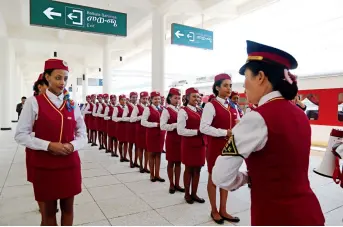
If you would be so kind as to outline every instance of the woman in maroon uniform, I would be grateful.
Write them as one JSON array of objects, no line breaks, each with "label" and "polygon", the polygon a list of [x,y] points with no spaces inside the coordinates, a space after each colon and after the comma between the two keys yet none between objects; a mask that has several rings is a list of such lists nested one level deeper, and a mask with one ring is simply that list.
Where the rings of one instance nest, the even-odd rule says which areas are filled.
[{"label": "woman in maroon uniform", "polygon": [[[148,169],[149,154],[146,150],[146,129],[145,127],[141,125],[141,118],[145,108],[147,107],[148,103],[149,96],[148,92],[142,92],[141,91],[140,96],[139,104],[134,107],[130,120],[130,122],[134,122],[136,126],[135,135],[135,139],[136,143],[135,146],[137,147],[140,165],[140,173],[151,173]],[[143,161],[143,155],[144,157],[144,164]]]},{"label": "woman in maroon uniform", "polygon": [[127,114],[125,118],[126,124],[126,135],[128,143],[128,150],[130,162],[130,168],[139,167],[138,163],[138,153],[136,145],[134,150],[135,156],[133,162],[133,147],[136,142],[136,136],[135,129],[136,131],[136,126],[135,124],[131,122],[131,117],[134,109],[137,105],[138,94],[135,92],[131,92],[130,95],[130,100],[127,104],[128,110]]},{"label": "woman in maroon uniform", "polygon": [[127,113],[126,96],[124,95],[120,95],[119,98],[119,105],[117,105],[114,109],[113,113],[112,120],[116,122],[116,135],[119,142],[119,146],[120,162],[128,162],[130,161],[126,158],[127,156],[127,148],[128,146],[126,134],[126,129],[124,119]]},{"label": "woman in maroon uniform", "polygon": [[91,96],[91,102],[89,106],[89,109],[87,109],[86,114],[89,114],[89,126],[90,132],[91,146],[96,146],[96,140],[97,136],[96,129],[96,119],[94,115],[93,117],[93,112],[96,107],[96,96],[97,95],[93,94]]},{"label": "woman in maroon uniform", "polygon": [[[232,130],[232,134],[224,148],[221,155],[217,158],[212,175],[213,183],[226,190],[236,189],[250,181],[251,185],[251,224],[261,226],[311,226],[324,225],[324,216],[318,201],[310,186],[308,174],[311,140],[311,128],[308,120],[303,111],[291,102],[297,94],[298,90],[296,78],[288,70],[297,68],[297,62],[293,56],[281,50],[255,42],[247,41],[248,59],[246,63],[240,70],[240,74],[245,75],[245,87],[247,97],[250,103],[258,103],[258,107],[244,116],[241,120]],[[238,172],[245,158],[249,173]]]},{"label": "woman in maroon uniform", "polygon": [[[186,99],[183,107],[178,113],[177,124],[177,131],[181,138],[181,158],[182,162],[185,166],[184,176],[185,194],[185,199],[187,203],[192,204],[195,202],[202,203],[206,201],[203,199],[198,197],[197,192],[200,176],[201,169],[205,162],[205,151],[207,143],[206,136],[202,135],[199,130],[200,126],[200,122],[202,113],[200,108],[197,108],[199,97],[199,93],[197,89],[193,88],[188,88],[186,91]],[[190,194],[191,185],[192,186],[192,190]]]},{"label": "woman in maroon uniform", "polygon": [[[181,94],[179,89],[171,88],[167,97],[168,107],[163,110],[161,117],[161,121],[160,126],[161,130],[167,131],[166,144],[166,159],[168,160],[168,164],[167,168],[168,176],[170,182],[169,193],[173,194],[177,191],[184,192],[185,190],[181,188],[179,184],[181,171],[181,137],[177,133],[177,117],[179,109],[178,102],[179,104]],[[175,175],[175,181],[173,180]]]},{"label": "woman in maroon uniform", "polygon": [[233,104],[235,104],[236,107],[240,117],[239,118],[239,119],[243,117],[243,112],[241,108],[240,109],[239,100],[239,93],[235,91],[232,91],[231,96],[230,94],[230,99]]},{"label": "woman in maroon uniform", "polygon": [[165,135],[165,131],[160,130],[160,117],[163,109],[160,104],[161,104],[161,97],[159,92],[152,91],[150,96],[152,101],[151,105],[144,110],[141,120],[141,125],[146,127],[146,138],[147,150],[149,153],[150,159],[149,157],[150,173],[150,180],[153,182],[159,181],[160,182],[165,182],[165,180],[160,177],[160,172],[161,154],[163,150]]},{"label": "woman in maroon uniform", "polygon": [[100,94],[97,96],[98,102],[96,105],[95,115],[96,119],[96,129],[98,136],[99,146],[99,150],[100,150],[104,149],[103,140],[103,132],[102,128],[103,124],[103,116],[102,116],[104,112],[104,95],[102,94]]},{"label": "woman in maroon uniform", "polygon": [[107,120],[104,118],[108,116],[108,111],[105,115],[106,108],[108,110],[107,108],[109,104],[109,95],[107,94],[103,94],[103,100],[104,100],[102,104],[102,110],[100,116],[101,120],[101,124],[100,128],[102,135],[102,149],[105,149],[106,153],[108,152],[107,145],[107,134],[108,136],[107,127]]},{"label": "woman in maroon uniform", "polygon": [[114,111],[114,109],[116,105],[116,95],[111,95],[110,98],[110,103],[108,106],[108,118],[107,123],[108,141],[108,146],[109,152],[110,152],[112,157],[118,157],[117,152],[118,142],[116,134],[116,124],[114,120],[112,119]]},{"label": "woman in maroon uniform", "polygon": [[81,165],[79,156],[77,150],[82,148],[87,142],[86,127],[79,108],[74,108],[78,106],[69,98],[69,94],[65,88],[68,77],[68,66],[64,61],[57,59],[50,59],[45,62],[45,77],[49,83],[49,87],[45,94],[37,96],[26,103],[19,121],[15,137],[17,142],[29,148],[32,153],[32,165],[34,169],[33,180],[34,192],[36,200],[44,203],[43,208],[44,221],[43,225],[57,225],[56,215],[57,201],[60,200],[60,205],[62,213],[61,224],[69,226],[73,225],[73,210],[74,196],[80,193],[82,188],[81,183]]},{"label": "woman in maroon uniform", "polygon": [[88,143],[91,143],[91,138],[90,121],[91,111],[90,111],[92,103],[91,105],[91,96],[87,95],[86,98],[86,103],[82,114],[83,114],[87,130],[87,133]]},{"label": "woman in maroon uniform", "polygon": [[228,98],[230,97],[232,84],[231,77],[227,74],[220,74],[214,77],[213,92],[216,96],[210,102],[206,104],[203,113],[200,126],[200,129],[202,133],[208,136],[207,162],[209,175],[207,189],[209,198],[211,205],[211,217],[216,223],[221,224],[226,220],[232,222],[240,222],[239,218],[235,218],[228,214],[226,210],[228,193],[225,189],[220,189],[220,202],[219,213],[216,204],[216,186],[213,184],[211,175],[213,166],[217,157],[221,155],[222,149],[226,142],[226,139],[229,135],[231,129],[235,126],[238,114],[238,113],[235,107],[229,104]]}]

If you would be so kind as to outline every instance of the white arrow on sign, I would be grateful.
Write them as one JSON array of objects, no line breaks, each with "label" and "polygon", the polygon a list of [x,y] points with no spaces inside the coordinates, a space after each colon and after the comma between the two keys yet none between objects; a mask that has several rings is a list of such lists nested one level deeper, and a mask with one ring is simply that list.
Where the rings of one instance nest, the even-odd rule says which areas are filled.
[{"label": "white arrow on sign", "polygon": [[55,19],[51,16],[55,16],[60,17],[62,16],[61,13],[55,12],[51,12],[55,9],[54,8],[50,7],[46,9],[43,13],[51,20]]},{"label": "white arrow on sign", "polygon": [[175,34],[177,37],[178,38],[183,37],[185,35],[183,34],[178,30]]},{"label": "white arrow on sign", "polygon": [[77,16],[73,16],[73,13],[70,13],[68,16],[70,20],[74,20],[72,19],[77,18]]}]

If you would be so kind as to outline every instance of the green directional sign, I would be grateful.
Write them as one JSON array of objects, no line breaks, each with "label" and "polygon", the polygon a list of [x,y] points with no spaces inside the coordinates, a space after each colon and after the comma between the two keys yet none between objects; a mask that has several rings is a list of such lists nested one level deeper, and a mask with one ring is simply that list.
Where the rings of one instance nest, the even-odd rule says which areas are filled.
[{"label": "green directional sign", "polygon": [[171,44],[193,47],[197,48],[213,50],[213,32],[208,30],[192,27],[187,26],[179,24],[173,23],[171,29],[172,34],[171,35]]},{"label": "green directional sign", "polygon": [[101,34],[121,36],[127,36],[127,14],[77,5],[49,0],[30,0],[30,24],[34,25],[74,30],[84,32],[100,33]]}]

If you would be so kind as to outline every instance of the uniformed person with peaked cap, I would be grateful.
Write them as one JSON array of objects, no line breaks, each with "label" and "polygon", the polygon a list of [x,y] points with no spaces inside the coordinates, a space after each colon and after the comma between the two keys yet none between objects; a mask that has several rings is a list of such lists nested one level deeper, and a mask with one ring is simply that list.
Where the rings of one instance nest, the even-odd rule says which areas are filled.
[{"label": "uniformed person with peaked cap", "polygon": [[[240,74],[245,75],[245,86],[247,97],[250,103],[258,103],[258,107],[253,111],[246,114],[232,130],[232,134],[224,148],[221,156],[217,158],[212,174],[212,181],[221,188],[232,190],[239,188],[250,180],[251,184],[251,225],[298,226],[306,225],[311,226],[324,225],[324,216],[318,201],[310,186],[308,174],[311,140],[311,128],[307,118],[299,108],[289,101],[295,98],[298,90],[296,78],[288,70],[297,68],[297,62],[293,56],[281,50],[248,40],[247,45],[248,59],[246,63],[240,70]],[[247,164],[248,174],[238,171],[245,158]]]}]

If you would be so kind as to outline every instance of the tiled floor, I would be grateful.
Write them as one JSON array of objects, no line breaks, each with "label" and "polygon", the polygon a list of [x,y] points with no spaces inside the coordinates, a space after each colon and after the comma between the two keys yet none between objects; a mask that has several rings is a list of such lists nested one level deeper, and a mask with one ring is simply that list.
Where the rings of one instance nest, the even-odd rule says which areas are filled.
[{"label": "tiled floor", "polygon": [[[209,216],[210,210],[206,189],[207,175],[206,167],[202,170],[201,181],[199,187],[199,195],[206,199],[206,203],[189,205],[184,202],[182,193],[177,193],[171,196],[168,192],[169,183],[150,183],[148,174],[140,174],[137,169],[130,169],[127,164],[120,163],[117,158],[113,158],[95,148],[88,146],[80,152],[82,161],[83,185],[83,192],[75,198],[75,225],[99,226],[114,225],[132,225],[136,226],[155,225],[216,225]],[[0,132],[0,225],[39,225],[40,217],[33,195],[32,185],[26,181],[25,158],[24,148],[14,143],[13,132]],[[311,184],[320,201],[322,208],[325,213],[327,225],[343,225],[343,189],[328,179],[323,178],[309,171]],[[239,225],[250,225],[250,201],[249,190],[246,186],[230,194],[227,206],[229,212],[241,218]],[[310,170],[317,166],[321,160],[320,156],[316,155],[311,157]],[[161,176],[167,179],[165,158],[163,154],[163,160],[161,172]],[[226,225],[233,225],[227,222]]]}]

